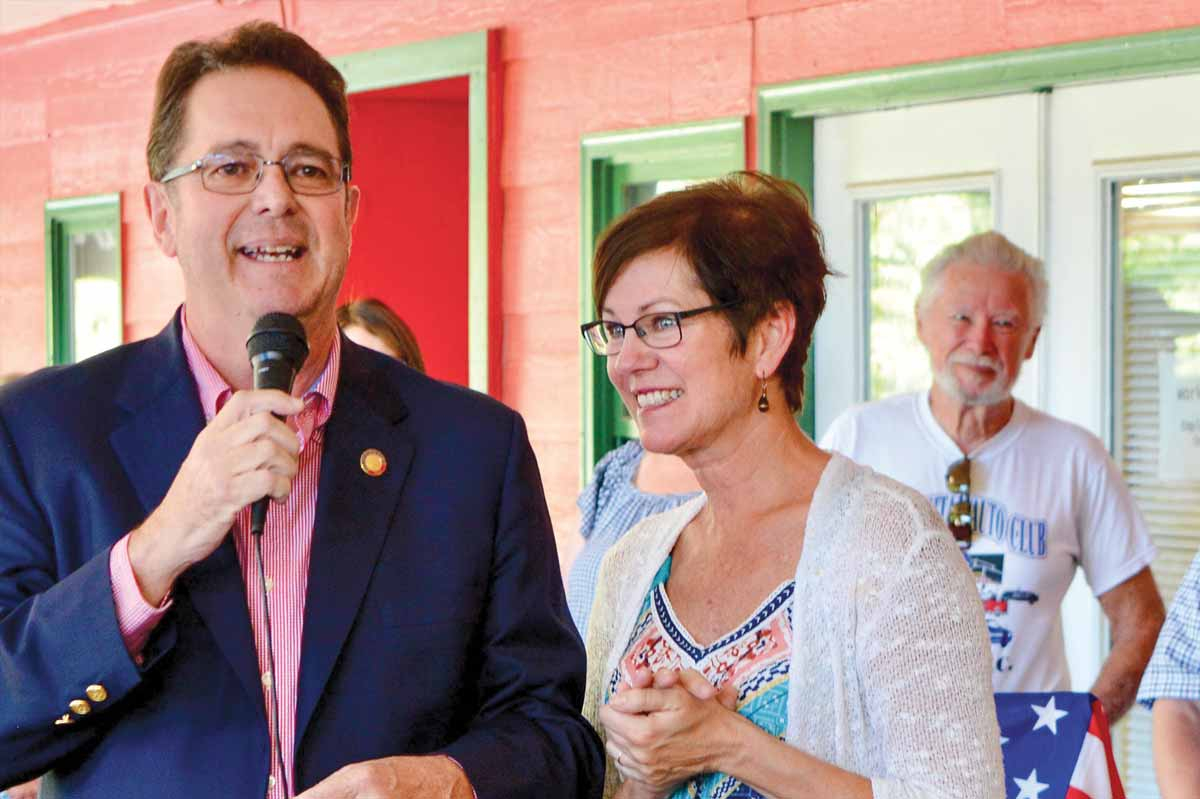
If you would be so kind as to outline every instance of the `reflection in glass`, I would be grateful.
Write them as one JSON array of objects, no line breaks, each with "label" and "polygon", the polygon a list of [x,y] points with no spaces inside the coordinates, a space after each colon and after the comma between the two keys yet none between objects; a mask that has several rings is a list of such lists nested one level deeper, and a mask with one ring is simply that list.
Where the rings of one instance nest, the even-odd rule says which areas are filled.
[{"label": "reflection in glass", "polygon": [[863,205],[869,290],[867,309],[868,399],[882,398],[897,393],[927,389],[933,382],[927,354],[916,335],[914,304],[920,289],[920,272],[924,265],[946,246],[969,236],[993,228],[990,191],[982,190],[966,191],[932,193],[869,201]]}]

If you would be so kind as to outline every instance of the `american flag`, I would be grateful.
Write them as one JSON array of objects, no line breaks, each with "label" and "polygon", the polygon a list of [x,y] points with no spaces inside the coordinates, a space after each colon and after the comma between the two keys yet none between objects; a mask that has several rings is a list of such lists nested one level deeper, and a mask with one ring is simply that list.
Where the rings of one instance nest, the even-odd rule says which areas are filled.
[{"label": "american flag", "polygon": [[1054,692],[1050,693],[997,693],[995,697],[1001,737],[1007,799],[1126,799],[1115,764],[1108,722],[1098,699],[1087,693]]}]

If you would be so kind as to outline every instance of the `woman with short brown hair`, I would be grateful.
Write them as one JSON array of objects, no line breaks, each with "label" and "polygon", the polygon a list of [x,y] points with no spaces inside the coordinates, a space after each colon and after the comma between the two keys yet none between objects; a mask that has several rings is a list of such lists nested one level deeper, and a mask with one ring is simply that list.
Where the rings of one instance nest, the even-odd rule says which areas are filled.
[{"label": "woman with short brown hair", "polygon": [[605,557],[588,634],[589,676],[584,710],[606,739],[610,770],[605,795],[629,799],[820,796],[997,799],[1004,794],[987,633],[971,575],[941,520],[920,495],[840,456],[819,450],[794,421],[803,399],[804,367],[814,324],[824,306],[826,266],[818,232],[799,187],[763,174],[742,173],[657,198],[619,219],[598,244],[595,274],[598,320],[582,327],[590,347],[607,361],[609,377],[638,424],[644,448],[680,456],[694,472],[705,495],[637,524]]}]

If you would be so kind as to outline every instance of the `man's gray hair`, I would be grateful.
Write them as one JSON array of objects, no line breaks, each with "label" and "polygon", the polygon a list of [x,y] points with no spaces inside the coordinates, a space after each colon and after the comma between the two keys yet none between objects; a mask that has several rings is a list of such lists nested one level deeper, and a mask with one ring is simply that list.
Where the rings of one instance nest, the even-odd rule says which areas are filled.
[{"label": "man's gray hair", "polygon": [[1044,319],[1047,305],[1048,283],[1045,277],[1043,262],[1020,248],[995,230],[973,235],[944,249],[927,264],[922,272],[921,290],[916,301],[916,311],[918,315],[922,314],[935,297],[940,287],[942,273],[953,263],[966,262],[1026,275],[1030,288],[1031,320],[1035,327],[1040,327]]}]

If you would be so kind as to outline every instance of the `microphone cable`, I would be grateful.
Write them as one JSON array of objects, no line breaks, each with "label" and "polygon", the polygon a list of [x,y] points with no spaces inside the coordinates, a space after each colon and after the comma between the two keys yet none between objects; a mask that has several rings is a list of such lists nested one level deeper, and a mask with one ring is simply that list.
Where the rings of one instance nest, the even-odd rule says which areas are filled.
[{"label": "microphone cable", "polygon": [[277,678],[273,645],[273,639],[266,585],[266,581],[262,550],[262,531],[252,532],[255,548],[257,568],[259,577],[267,643],[267,656],[270,679],[268,688],[270,697],[271,713],[271,722],[274,732],[272,736],[274,753],[278,762],[285,798],[293,799],[282,751],[282,747],[278,695],[276,686]]},{"label": "microphone cable", "polygon": [[[305,328],[298,319],[287,313],[272,312],[261,316],[255,323],[246,343],[247,350],[253,370],[253,389],[277,389],[290,394],[293,382],[309,353]],[[293,799],[283,755],[273,638],[261,541],[270,499],[265,496],[251,504],[250,534],[254,540],[257,565],[261,589],[262,605],[267,642],[270,706],[270,726],[274,726],[273,749],[279,766],[285,799]]]}]

